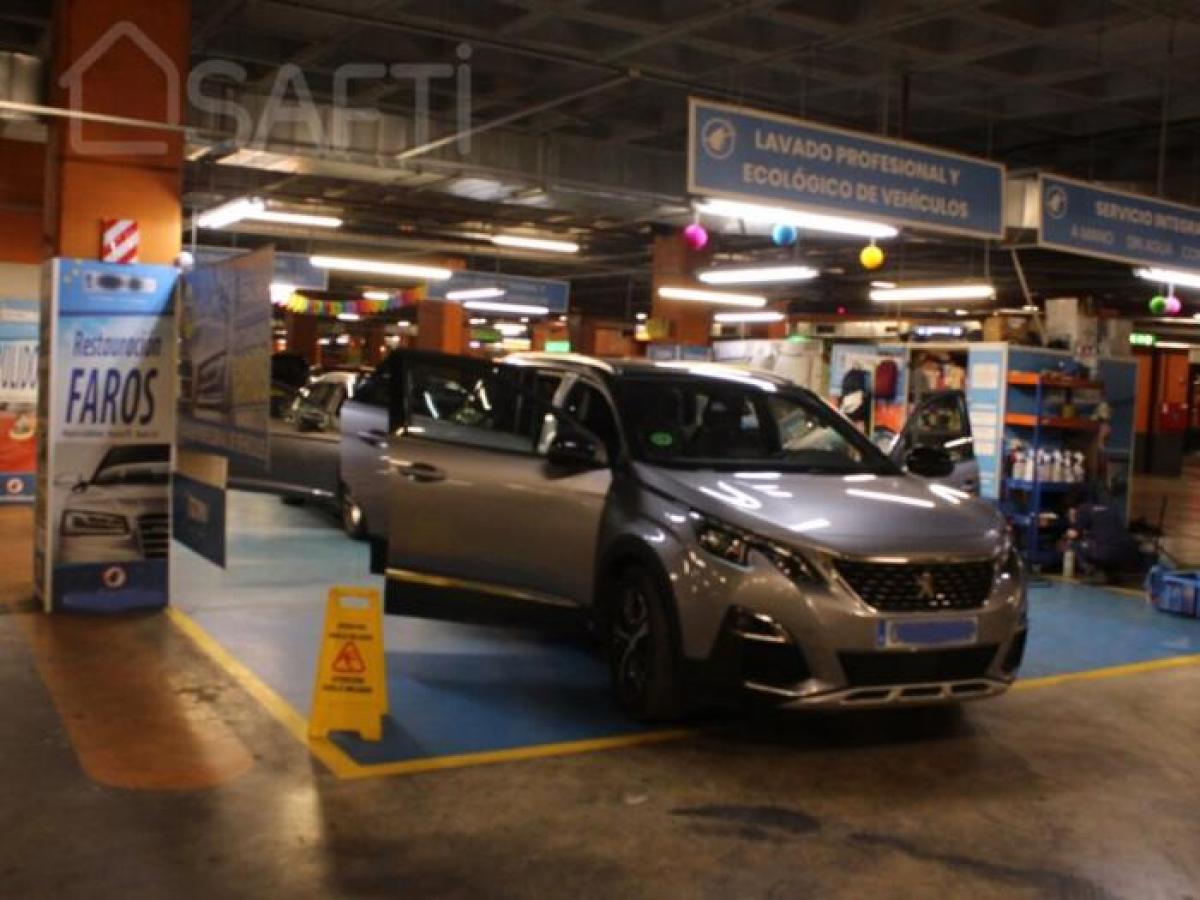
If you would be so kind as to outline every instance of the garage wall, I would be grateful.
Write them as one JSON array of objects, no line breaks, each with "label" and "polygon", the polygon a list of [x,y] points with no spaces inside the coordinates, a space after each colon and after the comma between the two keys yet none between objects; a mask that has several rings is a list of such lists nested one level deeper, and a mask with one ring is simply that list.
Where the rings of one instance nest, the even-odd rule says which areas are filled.
[{"label": "garage wall", "polygon": [[[0,139],[0,263],[14,263],[37,266],[44,257],[42,246],[43,223],[42,218],[46,145],[38,142]],[[0,283],[0,295],[9,294],[6,283]],[[22,296],[37,296],[34,292]]]}]

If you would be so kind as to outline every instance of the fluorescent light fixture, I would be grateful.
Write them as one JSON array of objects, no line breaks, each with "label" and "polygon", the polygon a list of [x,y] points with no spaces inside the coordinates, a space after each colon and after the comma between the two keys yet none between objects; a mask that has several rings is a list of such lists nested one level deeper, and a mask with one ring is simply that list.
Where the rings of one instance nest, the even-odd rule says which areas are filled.
[{"label": "fluorescent light fixture", "polygon": [[873,281],[869,283],[872,288],[885,289],[891,289],[896,287],[896,283],[891,281]]},{"label": "fluorescent light fixture", "polygon": [[1156,268],[1141,268],[1133,270],[1136,276],[1143,279],[1177,287],[1184,287],[1200,289],[1200,273]]},{"label": "fluorescent light fixture", "polygon": [[300,226],[319,228],[340,228],[344,222],[340,217],[261,209],[250,213],[245,217],[251,220],[279,224],[288,224]]},{"label": "fluorescent light fixture", "polygon": [[984,300],[995,298],[995,290],[992,285],[979,283],[971,284],[937,285],[875,289],[870,292],[870,297],[873,302],[950,301]]},{"label": "fluorescent light fixture", "polygon": [[527,332],[527,326],[521,324],[509,323],[497,323],[494,328],[502,335],[506,337],[517,337],[523,335]]},{"label": "fluorescent light fixture", "polygon": [[809,266],[797,265],[776,265],[713,269],[699,272],[697,276],[703,283],[717,285],[794,282],[810,280],[820,275],[818,270]]},{"label": "fluorescent light fixture", "polygon": [[359,321],[361,318],[360,314],[345,312],[338,315],[337,318],[342,321],[349,321],[347,322]]},{"label": "fluorescent light fixture", "polygon": [[707,303],[759,308],[766,305],[767,301],[764,296],[729,293],[690,288],[676,287],[659,287],[658,295],[666,299],[694,301]]},{"label": "fluorescent light fixture", "polygon": [[648,314],[644,312],[638,312],[635,317],[636,321],[640,322],[644,322],[648,319]]},{"label": "fluorescent light fixture", "polygon": [[262,213],[265,209],[265,204],[262,200],[255,198],[240,198],[228,202],[200,214],[197,218],[197,225],[202,228],[211,229],[221,229],[244,219],[256,212]]},{"label": "fluorescent light fixture", "polygon": [[270,299],[273,304],[280,305],[286,303],[297,289],[296,285],[288,283],[276,282],[270,283]]},{"label": "fluorescent light fixture", "polygon": [[238,198],[200,214],[197,219],[198,227],[209,229],[217,229],[224,228],[243,220],[251,220],[271,223],[323,228],[341,228],[343,220],[334,216],[310,214],[267,209],[265,201],[259,198]]},{"label": "fluorescent light fixture", "polygon": [[562,253],[578,253],[581,245],[572,241],[548,239],[507,234],[499,234],[491,236],[492,243],[498,246]]},{"label": "fluorescent light fixture", "polygon": [[970,311],[966,309],[955,309],[954,314],[961,317],[970,315]]},{"label": "fluorescent light fixture", "polygon": [[704,214],[727,217],[769,225],[789,224],[802,229],[871,238],[884,239],[895,237],[899,232],[895,227],[881,223],[870,221],[720,199],[706,199],[697,205],[698,211]]},{"label": "fluorescent light fixture", "polygon": [[348,334],[342,334],[337,336],[335,343],[338,345],[344,346],[349,344],[351,339]]},{"label": "fluorescent light fixture", "polygon": [[502,297],[508,292],[498,287],[491,286],[487,287],[449,291],[445,296],[449,300],[458,302],[470,300],[478,300]]},{"label": "fluorescent light fixture", "polygon": [[310,263],[319,268],[368,274],[437,281],[444,281],[450,279],[453,273],[450,269],[427,265],[388,262],[376,260],[321,256],[311,256]]},{"label": "fluorescent light fixture", "polygon": [[761,323],[779,322],[786,318],[784,313],[776,311],[762,311],[760,312],[730,313],[717,313],[714,317],[715,321],[722,324]]},{"label": "fluorescent light fixture", "polygon": [[480,317],[469,318],[468,323],[469,325],[476,326],[486,325],[488,321],[486,318]]},{"label": "fluorescent light fixture", "polygon": [[463,302],[463,308],[476,311],[506,313],[516,315],[546,315],[550,310],[545,306],[513,304],[476,300]]},{"label": "fluorescent light fixture", "polygon": [[1176,342],[1158,341],[1155,346],[1159,349],[1178,350],[1191,350],[1195,345],[1184,342]]},{"label": "fluorescent light fixture", "polygon": [[376,301],[386,301],[391,299],[391,293],[384,291],[364,291],[362,297],[367,300]]}]

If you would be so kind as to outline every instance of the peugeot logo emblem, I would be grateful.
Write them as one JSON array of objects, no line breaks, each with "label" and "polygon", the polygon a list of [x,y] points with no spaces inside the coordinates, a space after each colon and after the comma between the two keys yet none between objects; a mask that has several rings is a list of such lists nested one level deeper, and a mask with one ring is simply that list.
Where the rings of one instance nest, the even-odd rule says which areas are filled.
[{"label": "peugeot logo emblem", "polygon": [[933,574],[929,569],[917,575],[916,580],[918,599],[925,601],[934,602],[938,599],[935,587]]}]

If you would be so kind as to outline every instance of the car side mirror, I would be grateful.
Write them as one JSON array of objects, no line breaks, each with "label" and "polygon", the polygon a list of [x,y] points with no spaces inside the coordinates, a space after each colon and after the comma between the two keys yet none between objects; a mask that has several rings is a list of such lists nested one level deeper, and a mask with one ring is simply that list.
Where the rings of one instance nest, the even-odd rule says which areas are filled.
[{"label": "car side mirror", "polygon": [[941,448],[928,446],[917,446],[910,449],[905,456],[904,461],[905,467],[910,473],[932,479],[948,477],[954,472],[955,465],[948,452]]},{"label": "car side mirror", "polygon": [[547,459],[550,465],[557,468],[578,469],[596,468],[605,464],[597,444],[590,438],[580,433],[560,433],[552,441],[547,452]]}]

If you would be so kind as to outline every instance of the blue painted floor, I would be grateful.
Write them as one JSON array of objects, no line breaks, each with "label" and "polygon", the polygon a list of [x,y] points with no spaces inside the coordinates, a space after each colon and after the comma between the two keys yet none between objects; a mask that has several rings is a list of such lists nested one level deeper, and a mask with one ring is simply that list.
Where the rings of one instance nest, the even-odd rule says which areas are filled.
[{"label": "blue painted floor", "polygon": [[[640,730],[621,715],[609,699],[606,668],[589,646],[522,633],[387,616],[385,626],[391,716],[379,744],[339,735],[337,742],[357,763],[370,764],[497,750],[634,733]],[[368,574],[366,546],[343,537],[330,515],[304,507],[289,507],[268,496],[231,492],[229,515],[229,569],[222,571],[176,543],[172,576],[173,602],[294,707],[308,715],[327,588],[334,584],[383,587],[382,579]],[[1032,590],[1031,635],[1023,676],[1030,678],[1200,652],[1200,620],[1186,620],[1158,613],[1134,598],[1083,585],[1053,583]]]}]

